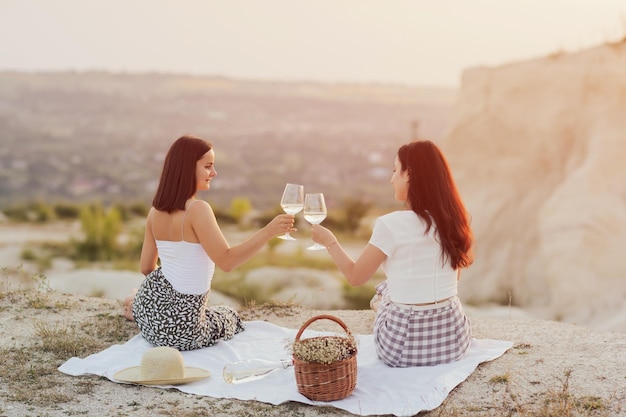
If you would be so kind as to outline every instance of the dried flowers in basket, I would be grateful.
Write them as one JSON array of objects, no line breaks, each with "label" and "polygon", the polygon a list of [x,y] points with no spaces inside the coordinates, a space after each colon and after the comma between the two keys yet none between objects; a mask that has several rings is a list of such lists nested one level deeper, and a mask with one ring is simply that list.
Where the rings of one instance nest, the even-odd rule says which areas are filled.
[{"label": "dried flowers in basket", "polygon": [[[309,399],[319,401],[332,401],[344,398],[351,394],[356,385],[357,373],[357,364],[356,360],[357,346],[355,338],[342,320],[330,315],[319,315],[311,318],[302,325],[290,347],[293,355],[295,375],[298,391]],[[347,335],[344,336],[321,336],[301,339],[301,335],[309,325],[320,319],[326,319],[334,321],[342,327]]]}]

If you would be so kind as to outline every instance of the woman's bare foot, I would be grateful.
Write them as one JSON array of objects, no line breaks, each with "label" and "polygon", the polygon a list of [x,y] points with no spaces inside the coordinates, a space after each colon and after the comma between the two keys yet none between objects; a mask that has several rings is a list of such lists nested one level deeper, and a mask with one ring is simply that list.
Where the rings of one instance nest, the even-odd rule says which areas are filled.
[{"label": "woman's bare foot", "polygon": [[130,295],[125,298],[123,304],[123,315],[126,319],[130,321],[134,321],[134,318],[132,312],[133,303],[135,294],[137,290],[133,289]]}]

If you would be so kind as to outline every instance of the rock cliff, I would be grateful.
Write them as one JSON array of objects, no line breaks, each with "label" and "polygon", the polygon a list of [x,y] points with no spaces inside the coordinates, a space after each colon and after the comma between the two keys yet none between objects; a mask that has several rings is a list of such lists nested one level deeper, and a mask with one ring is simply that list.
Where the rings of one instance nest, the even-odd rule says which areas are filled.
[{"label": "rock cliff", "polygon": [[626,140],[626,38],[618,43],[603,45],[575,53],[562,53],[494,68],[474,68],[465,70],[451,127],[441,145],[448,158],[461,193],[471,214],[476,240],[474,265],[462,275],[461,292],[467,302],[482,303],[492,301],[522,306],[547,318],[592,325],[626,332]]}]

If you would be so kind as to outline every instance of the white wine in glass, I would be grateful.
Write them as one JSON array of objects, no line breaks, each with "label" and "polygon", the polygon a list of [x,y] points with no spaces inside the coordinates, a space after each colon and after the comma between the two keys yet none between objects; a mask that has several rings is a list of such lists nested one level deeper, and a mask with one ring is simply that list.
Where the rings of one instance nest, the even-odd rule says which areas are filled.
[{"label": "white wine in glass", "polygon": [[[319,224],[328,216],[323,193],[307,193],[305,197],[304,206],[304,219],[311,224]],[[316,243],[306,249],[310,250],[321,250],[326,249],[323,245]]]},{"label": "white wine in glass", "polygon": [[[304,198],[304,189],[303,185],[287,183],[285,187],[281,201],[281,207],[285,213],[294,215],[302,211]],[[288,233],[278,236],[278,238],[286,240],[297,240]]]}]

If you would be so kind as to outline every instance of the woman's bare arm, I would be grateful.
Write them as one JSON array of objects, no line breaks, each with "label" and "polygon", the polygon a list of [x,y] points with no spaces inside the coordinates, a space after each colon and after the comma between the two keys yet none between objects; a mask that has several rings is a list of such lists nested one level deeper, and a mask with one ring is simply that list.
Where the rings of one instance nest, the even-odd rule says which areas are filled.
[{"label": "woman's bare arm", "polygon": [[296,231],[293,227],[294,215],[282,214],[277,216],[264,227],[259,230],[241,244],[231,247],[224,236],[217,222],[214,212],[208,203],[204,202],[201,204],[195,204],[189,211],[190,221],[198,239],[208,255],[219,268],[227,272],[232,270],[247,261],[259,251],[270,239],[287,231]]}]

